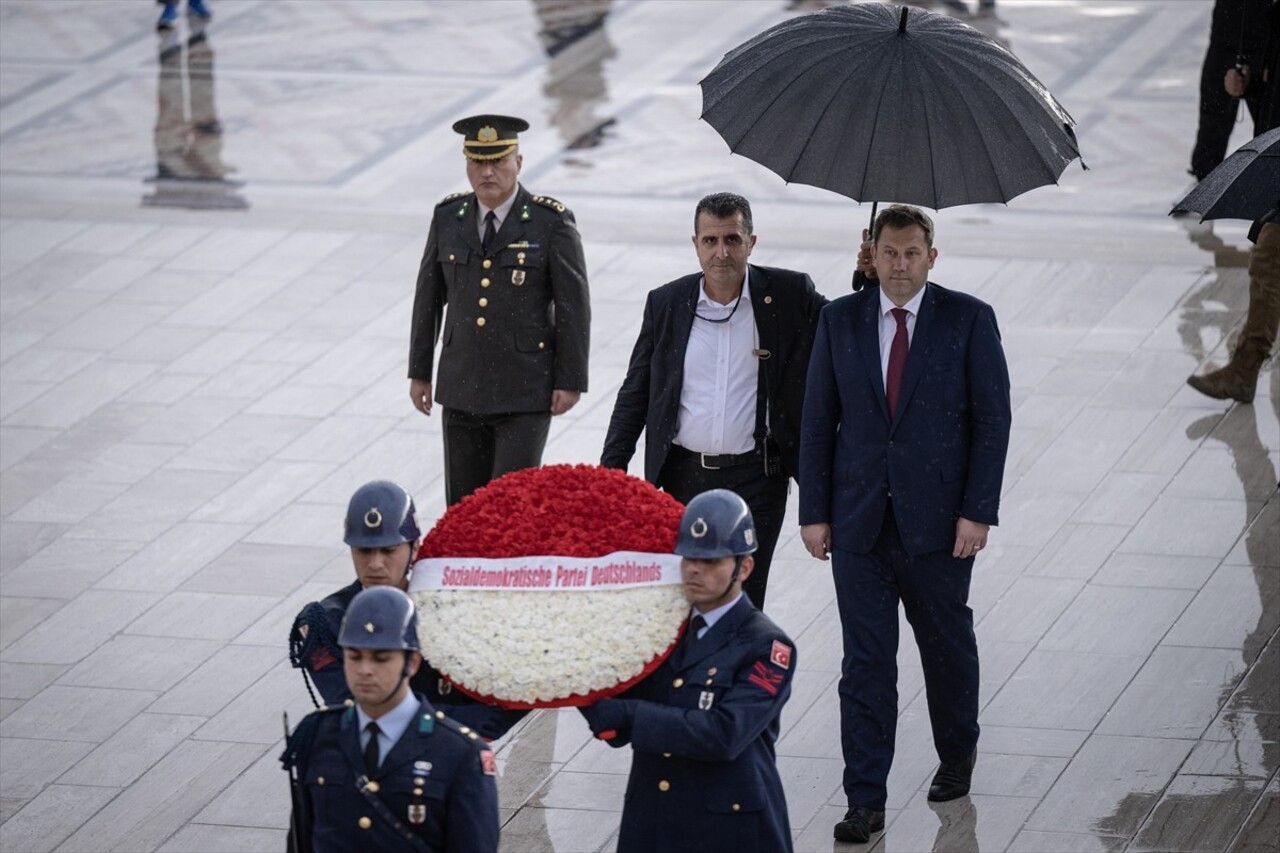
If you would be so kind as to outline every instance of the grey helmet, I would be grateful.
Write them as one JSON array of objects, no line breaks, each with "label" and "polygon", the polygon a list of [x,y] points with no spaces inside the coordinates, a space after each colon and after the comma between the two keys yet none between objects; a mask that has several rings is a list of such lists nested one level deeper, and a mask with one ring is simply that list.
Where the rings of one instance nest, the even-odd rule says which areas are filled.
[{"label": "grey helmet", "polygon": [[420,651],[420,643],[417,631],[416,607],[407,594],[395,587],[379,586],[364,589],[353,598],[342,621],[337,643],[341,647],[380,650]]},{"label": "grey helmet", "polygon": [[695,496],[686,507],[680,523],[675,549],[677,555],[697,559],[716,559],[728,556],[739,557],[756,552],[758,544],[754,522],[746,502],[735,492],[725,489],[714,489]]},{"label": "grey helmet", "polygon": [[422,536],[415,517],[415,508],[412,498],[405,489],[398,484],[387,480],[376,480],[362,486],[351,496],[345,520],[344,540],[347,545],[358,548],[382,548],[416,541]]}]

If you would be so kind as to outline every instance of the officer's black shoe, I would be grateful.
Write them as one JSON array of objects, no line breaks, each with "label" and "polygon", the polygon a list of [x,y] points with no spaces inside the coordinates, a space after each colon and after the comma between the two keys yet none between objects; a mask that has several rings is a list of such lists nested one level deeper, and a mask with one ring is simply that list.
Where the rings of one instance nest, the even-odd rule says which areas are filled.
[{"label": "officer's black shoe", "polygon": [[834,828],[834,838],[840,841],[858,843],[865,843],[870,840],[871,833],[880,831],[884,829],[884,811],[874,811],[870,808],[859,806],[853,806],[847,812],[843,820],[836,824]]},{"label": "officer's black shoe", "polygon": [[976,762],[976,750],[967,760],[959,764],[941,763],[928,791],[927,800],[934,802],[945,802],[965,796],[969,793],[973,769]]}]

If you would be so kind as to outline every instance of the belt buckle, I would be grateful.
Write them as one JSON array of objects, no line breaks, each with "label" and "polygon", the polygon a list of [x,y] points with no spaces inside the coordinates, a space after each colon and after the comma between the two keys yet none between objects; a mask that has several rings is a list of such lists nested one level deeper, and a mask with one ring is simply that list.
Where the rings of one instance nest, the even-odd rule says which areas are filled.
[{"label": "belt buckle", "polygon": [[719,456],[721,454],[711,454],[703,452],[699,453],[700,464],[703,469],[710,470],[720,470],[720,466],[714,466],[707,464],[707,457]]}]

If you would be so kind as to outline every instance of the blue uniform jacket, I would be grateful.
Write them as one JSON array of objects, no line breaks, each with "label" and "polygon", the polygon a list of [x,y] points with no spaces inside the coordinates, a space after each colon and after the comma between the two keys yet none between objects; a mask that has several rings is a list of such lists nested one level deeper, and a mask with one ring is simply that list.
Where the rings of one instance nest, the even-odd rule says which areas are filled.
[{"label": "blue uniform jacket", "polygon": [[613,729],[618,735],[609,741],[614,747],[630,743],[634,753],[622,817],[618,853],[661,853],[791,851],[792,842],[784,793],[774,759],[781,709],[788,698],[797,657],[791,640],[744,595],[699,641],[687,634],[670,658],[650,676],[618,698],[604,700],[582,711],[597,734]]},{"label": "blue uniform jacket", "polygon": [[313,853],[362,850],[407,851],[418,849],[406,836],[419,838],[428,850],[452,853],[486,853],[497,850],[500,834],[494,756],[474,733],[452,721],[419,696],[418,716],[394,745],[371,780],[366,778],[355,707],[319,709],[299,726],[295,736],[305,732],[300,744],[291,738],[288,753],[292,753],[306,801]]},{"label": "blue uniform jacket", "polygon": [[[327,705],[340,705],[351,697],[344,675],[341,650],[337,645],[337,638],[343,617],[352,599],[363,587],[356,581],[320,601],[307,605],[296,618],[291,636],[291,658],[295,667],[304,669]],[[527,711],[510,710],[481,703],[455,689],[451,683],[425,660],[410,682],[412,690],[425,696],[433,705],[438,706],[452,719],[490,740],[500,737],[526,715]],[[308,628],[305,638],[299,629],[303,624]]]}]

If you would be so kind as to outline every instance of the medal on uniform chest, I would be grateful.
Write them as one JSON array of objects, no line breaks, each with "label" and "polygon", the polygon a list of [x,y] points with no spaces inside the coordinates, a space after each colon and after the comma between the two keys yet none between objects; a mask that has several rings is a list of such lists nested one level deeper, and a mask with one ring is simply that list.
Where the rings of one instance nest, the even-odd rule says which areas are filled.
[{"label": "medal on uniform chest", "polygon": [[525,283],[526,274],[524,270],[513,270],[512,275],[512,284],[515,286],[521,286]]},{"label": "medal on uniform chest", "polygon": [[709,710],[712,706],[714,695],[712,691],[701,691],[698,703],[699,709],[705,710]]},{"label": "medal on uniform chest", "polygon": [[426,816],[426,808],[424,803],[414,803],[408,806],[407,815],[408,822],[413,825],[419,825],[425,822]]}]

